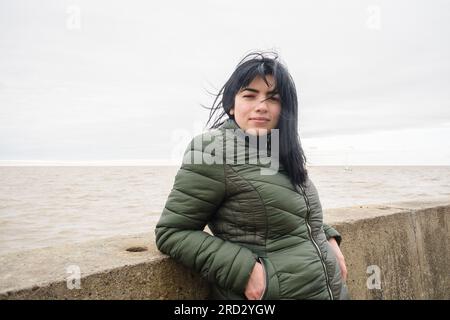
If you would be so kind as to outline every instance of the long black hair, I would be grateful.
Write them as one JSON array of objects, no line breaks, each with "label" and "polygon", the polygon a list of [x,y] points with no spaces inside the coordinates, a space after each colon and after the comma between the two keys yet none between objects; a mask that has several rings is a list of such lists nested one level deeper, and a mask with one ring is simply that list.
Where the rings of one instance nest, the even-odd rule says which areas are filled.
[{"label": "long black hair", "polygon": [[[293,80],[286,67],[279,61],[278,54],[274,52],[262,51],[256,51],[248,54],[239,62],[236,68],[228,80],[216,95],[212,107],[207,109],[211,110],[206,126],[211,123],[209,129],[214,129],[220,127],[225,121],[227,117],[233,119],[235,117],[229,113],[230,109],[234,107],[235,97],[239,90],[249,85],[254,78],[260,77],[267,82],[266,75],[272,75],[275,80],[275,85],[280,97],[281,103],[281,111],[277,127],[279,134],[280,144],[279,142],[280,161],[284,167],[292,183],[299,186],[303,184],[307,179],[308,173],[305,167],[306,161],[306,157],[303,151],[298,133],[298,101],[296,88]],[[219,114],[213,120],[215,113]]]}]

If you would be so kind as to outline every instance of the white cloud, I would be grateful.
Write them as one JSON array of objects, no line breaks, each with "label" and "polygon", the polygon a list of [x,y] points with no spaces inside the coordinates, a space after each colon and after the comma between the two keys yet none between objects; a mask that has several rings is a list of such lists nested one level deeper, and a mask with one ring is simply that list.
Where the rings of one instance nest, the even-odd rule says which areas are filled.
[{"label": "white cloud", "polygon": [[[213,99],[205,93],[205,89],[220,88],[242,56],[252,49],[278,49],[296,81],[300,99],[300,132],[305,138],[322,140],[365,135],[377,135],[379,130],[414,129],[441,125],[450,120],[450,43],[450,22],[447,18],[450,7],[449,1],[377,1],[380,11],[380,29],[374,30],[367,27],[368,7],[374,1],[325,1],[320,3],[283,1],[275,3],[267,1],[247,1],[238,5],[224,1],[211,1],[199,4],[182,1],[163,3],[140,1],[72,1],[66,2],[46,0],[38,2],[19,0],[0,2],[0,160],[54,159],[67,160],[170,158],[172,148],[166,138],[179,129],[188,129],[196,121],[206,123],[208,112],[200,108],[199,103],[210,105]],[[71,30],[66,27],[68,5],[80,6],[81,29]],[[375,155],[367,151],[358,153],[358,161],[381,162],[396,150],[379,149]],[[442,156],[430,151],[419,162],[442,163]],[[367,139],[367,149],[376,149],[379,139]],[[407,144],[406,136],[398,134],[398,144]],[[322,141],[321,148],[333,146]],[[433,142],[423,142],[428,146],[434,146]],[[430,134],[427,139],[437,139]]]},{"label": "white cloud", "polygon": [[388,130],[368,133],[336,135],[327,137],[311,138],[302,139],[303,148],[306,154],[309,165],[429,165],[450,165],[450,122],[445,125],[434,128],[428,128],[393,130]]}]

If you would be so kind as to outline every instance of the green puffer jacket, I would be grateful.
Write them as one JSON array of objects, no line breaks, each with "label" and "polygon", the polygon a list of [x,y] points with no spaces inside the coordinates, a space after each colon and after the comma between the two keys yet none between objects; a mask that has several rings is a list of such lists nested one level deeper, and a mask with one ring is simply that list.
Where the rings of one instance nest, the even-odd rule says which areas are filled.
[{"label": "green puffer jacket", "polygon": [[[257,260],[261,262],[266,274],[266,287],[262,299],[344,299],[348,297],[345,283],[341,280],[340,269],[332,249],[327,240],[333,236],[340,244],[341,236],[334,228],[323,224],[321,204],[318,193],[312,181],[308,179],[304,186],[294,188],[281,164],[272,175],[261,175],[261,167],[270,168],[267,164],[232,163],[227,159],[210,164],[198,163],[198,159],[204,159],[209,155],[218,155],[217,150],[211,152],[209,143],[213,141],[223,146],[231,141],[237,143],[238,147],[233,156],[235,161],[241,155],[239,146],[245,146],[245,139],[242,134],[229,134],[230,129],[240,129],[235,121],[229,118],[219,129],[195,137],[188,146],[183,163],[176,176],[173,188],[155,230],[157,249],[197,272],[211,284],[210,299],[246,299],[244,292],[252,270]],[[249,155],[258,149],[250,143],[246,150]],[[214,236],[203,230],[207,224]]]}]

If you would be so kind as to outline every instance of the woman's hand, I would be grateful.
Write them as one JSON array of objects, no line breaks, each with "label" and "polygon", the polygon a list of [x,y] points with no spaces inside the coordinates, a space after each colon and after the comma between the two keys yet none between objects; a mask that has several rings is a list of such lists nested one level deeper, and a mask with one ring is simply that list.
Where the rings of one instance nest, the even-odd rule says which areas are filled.
[{"label": "woman's hand", "polygon": [[331,246],[339,264],[339,265],[341,272],[341,276],[344,282],[346,281],[347,277],[347,268],[345,263],[345,259],[341,251],[339,246],[336,241],[335,238],[330,238],[328,241]]},{"label": "woman's hand", "polygon": [[256,262],[253,269],[246,287],[245,291],[245,295],[248,300],[261,300],[263,294],[265,290],[265,274],[263,266],[258,262]]}]

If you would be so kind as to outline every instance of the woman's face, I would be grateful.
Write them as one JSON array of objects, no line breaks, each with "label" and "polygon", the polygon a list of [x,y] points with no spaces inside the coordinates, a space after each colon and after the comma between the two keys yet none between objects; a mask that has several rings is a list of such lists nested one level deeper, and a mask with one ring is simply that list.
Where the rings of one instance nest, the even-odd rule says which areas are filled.
[{"label": "woman's face", "polygon": [[281,108],[280,96],[275,90],[275,83],[273,75],[266,75],[266,79],[269,84],[269,86],[265,83],[264,79],[260,77],[256,77],[247,87],[241,88],[235,97],[234,107],[230,110],[230,114],[234,115],[235,120],[241,129],[247,133],[253,135],[264,135],[270,130],[276,128],[280,116]]}]

